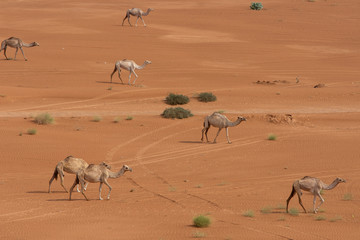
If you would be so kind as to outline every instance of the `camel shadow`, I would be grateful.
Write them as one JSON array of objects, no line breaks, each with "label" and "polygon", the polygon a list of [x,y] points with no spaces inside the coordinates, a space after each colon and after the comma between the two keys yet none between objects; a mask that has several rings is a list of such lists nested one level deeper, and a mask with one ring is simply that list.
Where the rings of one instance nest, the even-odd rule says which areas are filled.
[{"label": "camel shadow", "polygon": [[[44,193],[49,194],[51,194],[47,191],[28,191],[25,193],[30,193],[30,194],[34,193],[39,194],[46,194]],[[51,193],[67,193],[64,191],[51,191]]]},{"label": "camel shadow", "polygon": [[[116,84],[125,85],[124,83],[118,82],[103,81],[95,81],[98,83],[112,84]],[[127,83],[126,85],[128,85]]]},{"label": "camel shadow", "polygon": [[45,201],[54,202],[60,202],[64,201],[62,202],[69,201],[67,202],[76,201],[83,201],[87,202],[86,201],[85,199],[79,199],[81,198],[77,199],[72,199],[70,200],[67,198],[63,199],[49,199]]},{"label": "camel shadow", "polygon": [[179,141],[179,143],[188,143],[197,144],[201,144],[204,142],[200,141]]}]

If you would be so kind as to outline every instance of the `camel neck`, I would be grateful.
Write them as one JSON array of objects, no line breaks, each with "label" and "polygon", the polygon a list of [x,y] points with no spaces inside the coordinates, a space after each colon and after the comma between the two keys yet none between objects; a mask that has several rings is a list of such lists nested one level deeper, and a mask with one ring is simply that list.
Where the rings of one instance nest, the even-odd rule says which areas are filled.
[{"label": "camel neck", "polygon": [[138,69],[142,69],[148,64],[145,62],[140,66],[138,66]]},{"label": "camel neck", "polygon": [[148,9],[147,12],[143,13],[142,16],[147,16],[150,12],[152,10]]},{"label": "camel neck", "polygon": [[117,172],[109,172],[109,177],[112,178],[117,178],[123,175],[125,171],[123,168],[119,171]]},{"label": "camel neck", "polygon": [[237,121],[231,122],[227,125],[230,127],[233,127],[239,125],[240,124],[242,120],[240,118],[236,120]]},{"label": "camel neck", "polygon": [[324,187],[325,190],[330,190],[336,187],[339,183],[337,180],[334,180],[331,184]]},{"label": "camel neck", "polygon": [[35,46],[35,42],[31,43],[23,43],[23,46],[26,47],[31,47]]}]

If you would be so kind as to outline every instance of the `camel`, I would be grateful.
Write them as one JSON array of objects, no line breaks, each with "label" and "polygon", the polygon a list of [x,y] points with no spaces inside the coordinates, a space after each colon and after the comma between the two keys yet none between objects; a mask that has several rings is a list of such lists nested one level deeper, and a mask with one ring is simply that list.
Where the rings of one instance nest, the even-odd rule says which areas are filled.
[{"label": "camel", "polygon": [[11,58],[8,58],[6,55],[6,51],[8,46],[14,48],[16,48],[14,60],[16,60],[16,57],[19,47],[21,51],[26,62],[27,60],[27,59],[24,54],[22,47],[29,47],[40,46],[39,43],[35,42],[29,43],[31,44],[25,43],[20,39],[15,37],[11,37],[7,39],[3,41],[2,40],[0,52],[3,50],[4,50],[4,54],[7,60],[11,60]]},{"label": "camel", "polygon": [[143,65],[140,66],[138,65],[132,60],[123,59],[123,60],[120,61],[120,60],[115,63],[115,67],[111,75],[111,81],[112,83],[112,78],[114,73],[117,71],[118,71],[118,76],[122,83],[123,83],[122,79],[120,75],[121,71],[121,67],[122,68],[130,72],[128,84],[131,85],[130,82],[132,72],[135,76],[135,80],[134,78],[133,84],[135,84],[135,82],[138,77],[139,76],[135,73],[135,69],[143,69],[146,65],[151,64],[151,61],[147,60],[144,61]]},{"label": "camel", "polygon": [[224,127],[226,130],[226,137],[229,144],[231,144],[231,141],[229,140],[228,131],[228,127],[233,127],[239,125],[242,121],[246,121],[246,118],[239,116],[236,121],[232,122],[225,116],[217,112],[212,113],[214,114],[205,117],[203,125],[204,127],[202,130],[202,136],[201,141],[203,141],[204,133],[205,131],[205,134],[207,142],[209,142],[208,138],[207,133],[211,125],[215,127],[220,128],[219,129],[213,142],[214,143],[216,143],[216,139],[221,131]]},{"label": "camel", "polygon": [[154,11],[154,9],[150,8],[147,9],[147,12],[144,13],[141,9],[137,8],[131,8],[133,9],[128,9],[126,15],[124,19],[123,18],[122,27],[124,24],[124,22],[127,18],[130,25],[131,26],[132,26],[130,22],[130,16],[137,16],[137,20],[136,21],[135,26],[137,26],[137,22],[139,18],[142,20],[144,26],[146,27],[146,25],[142,17],[142,16],[146,16],[151,12],[149,11]]},{"label": "camel", "polygon": [[123,175],[126,171],[131,171],[132,173],[132,169],[126,165],[123,166],[121,170],[117,172],[113,172],[111,171],[105,166],[101,164],[97,165],[91,164],[87,167],[88,168],[82,169],[76,174],[76,178],[70,190],[69,199],[70,201],[71,197],[72,191],[75,186],[76,185],[80,183],[81,185],[81,192],[87,201],[89,201],[84,192],[84,185],[85,181],[87,181],[93,183],[100,182],[99,193],[99,200],[104,200],[101,196],[101,192],[103,183],[109,187],[109,192],[107,198],[108,199],[110,199],[110,195],[112,188],[109,184],[107,180],[109,179],[107,178],[117,178]]},{"label": "camel", "polygon": [[[288,199],[287,200],[286,212],[288,212],[288,206],[290,201],[293,196],[297,193],[299,201],[299,203],[303,209],[306,214],[306,210],[303,205],[302,202],[301,198],[302,194],[301,189],[305,191],[311,192],[314,195],[313,204],[314,213],[318,213],[317,212],[319,208],[325,200],[323,198],[320,194],[321,190],[330,190],[336,187],[339,183],[346,182],[345,180],[341,178],[337,178],[329,185],[326,184],[319,179],[312,177],[306,176],[301,179],[294,182],[292,187],[292,191]],[[316,199],[317,195],[320,198],[321,202],[317,208],[315,208],[316,204]]]}]

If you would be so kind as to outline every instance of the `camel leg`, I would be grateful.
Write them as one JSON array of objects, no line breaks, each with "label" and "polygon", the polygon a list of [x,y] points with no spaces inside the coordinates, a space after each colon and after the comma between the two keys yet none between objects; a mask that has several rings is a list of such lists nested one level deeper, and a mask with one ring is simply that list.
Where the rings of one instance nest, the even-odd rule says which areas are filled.
[{"label": "camel leg", "polygon": [[117,70],[117,69],[116,65],[112,73],[111,74],[110,79],[112,84],[112,79],[113,75]]},{"label": "camel leg", "polygon": [[292,191],[288,199],[287,200],[286,212],[288,213],[288,206],[290,201],[295,194],[296,192],[294,188],[293,186]]},{"label": "camel leg", "polygon": [[135,76],[135,78],[133,82],[133,85],[135,85],[135,82],[138,77],[138,76],[135,72],[134,70],[133,73]]},{"label": "camel leg", "polygon": [[226,128],[226,135],[228,143],[230,144],[233,143],[229,140],[228,129],[229,128]]},{"label": "camel leg", "polygon": [[20,49],[22,53],[25,60],[26,62],[27,60],[27,59],[24,54],[22,47],[20,47]]},{"label": "camel leg", "polygon": [[89,201],[89,200],[86,196],[84,192],[84,187],[85,189],[84,182],[80,180],[81,186],[81,192],[83,196],[84,196],[87,201]]},{"label": "camel leg", "polygon": [[317,212],[320,207],[324,202],[325,201],[319,192],[318,191],[317,196],[320,198],[321,202],[317,208],[315,209],[316,194],[314,197],[314,213],[318,213]]},{"label": "camel leg", "polygon": [[100,181],[99,192],[99,200],[103,200],[103,198],[101,196],[101,192],[103,183],[101,182]]},{"label": "camel leg", "polygon": [[112,188],[109,184],[106,179],[104,179],[104,183],[109,187],[109,192],[107,197],[108,201],[110,199],[110,195]]},{"label": "camel leg", "polygon": [[219,134],[222,129],[223,128],[219,128],[219,129],[213,142],[214,143],[216,143],[216,138],[217,138]]},{"label": "camel leg", "polygon": [[140,17],[143,23],[144,27],[146,27],[146,25],[141,15]]},{"label": "camel leg", "polygon": [[5,46],[4,51],[4,55],[6,58],[6,60],[11,60],[11,58],[8,58],[6,54],[7,46]]},{"label": "camel leg", "polygon": [[59,171],[59,168],[58,170],[61,182],[60,183],[63,188],[65,191],[66,192],[68,192],[65,187],[64,184],[64,175],[62,171]]},{"label": "camel leg", "polygon": [[123,83],[123,81],[121,77],[121,67],[120,66],[116,66],[116,67],[118,71],[118,77],[121,81],[122,85]]},{"label": "camel leg", "polygon": [[128,18],[128,16],[127,14],[123,20],[122,25],[123,26],[124,25],[124,21]]},{"label": "camel leg", "polygon": [[128,15],[128,21],[130,25],[131,26],[132,26],[130,20],[130,15]]},{"label": "camel leg", "polygon": [[208,134],[208,131],[211,126],[209,125],[210,126],[206,129],[205,134],[207,142],[209,142],[207,132]]},{"label": "camel leg", "polygon": [[71,196],[74,188],[77,184],[79,184],[77,176],[72,186],[69,191],[69,200],[71,200]]},{"label": "camel leg", "polygon": [[16,48],[14,59],[15,60],[16,60],[17,52],[18,52],[18,48]]},{"label": "camel leg", "polygon": [[307,212],[305,208],[302,203],[301,196],[301,194],[297,193],[298,195],[299,203],[303,209],[306,214]]},{"label": "camel leg", "polygon": [[88,184],[88,182],[87,182],[84,187],[84,191],[86,191]]}]

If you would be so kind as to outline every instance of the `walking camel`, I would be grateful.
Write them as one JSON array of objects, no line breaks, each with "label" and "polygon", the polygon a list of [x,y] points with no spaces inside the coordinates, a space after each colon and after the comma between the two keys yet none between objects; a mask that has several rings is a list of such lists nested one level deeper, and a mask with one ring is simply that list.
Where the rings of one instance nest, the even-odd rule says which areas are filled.
[{"label": "walking camel", "polygon": [[[48,192],[50,193],[51,192],[50,188],[53,181],[55,178],[57,181],[58,174],[60,177],[61,182],[60,183],[66,192],[68,192],[65,187],[63,183],[64,183],[64,172],[70,173],[71,174],[75,174],[81,169],[87,168],[89,165],[87,162],[80,158],[76,158],[72,156],[68,156],[63,160],[59,162],[56,166],[52,177],[49,182],[49,187]],[[80,192],[79,190],[79,186],[77,186],[77,191]],[[86,183],[85,189],[86,190],[87,185]]]},{"label": "walking camel", "polygon": [[[288,206],[290,201],[293,196],[297,193],[299,201],[299,203],[303,209],[306,214],[306,210],[303,205],[302,202],[301,198],[302,194],[301,190],[307,191],[312,193],[314,195],[313,204],[314,213],[318,213],[317,212],[319,208],[322,204],[325,201],[321,195],[321,190],[330,190],[336,187],[339,183],[346,182],[345,180],[341,178],[337,178],[329,185],[326,184],[319,179],[312,177],[306,176],[301,179],[294,182],[292,187],[292,191],[288,199],[287,200],[286,212],[288,212]],[[317,195],[320,198],[321,202],[317,208],[315,208],[316,204],[316,199]]]},{"label": "walking camel", "polygon": [[228,131],[228,127],[233,127],[239,125],[242,121],[246,121],[246,118],[239,116],[236,121],[232,122],[225,116],[217,112],[212,113],[214,114],[205,117],[203,125],[204,127],[202,130],[202,136],[201,141],[203,141],[204,133],[205,131],[205,134],[207,142],[209,142],[208,138],[207,133],[211,125],[215,127],[220,128],[219,129],[213,142],[214,143],[216,143],[216,139],[221,131],[224,127],[226,130],[226,137],[229,144],[232,142],[229,140]]},{"label": "walking camel", "polygon": [[35,42],[29,43],[31,44],[25,43],[20,39],[15,37],[11,37],[7,39],[2,41],[1,46],[0,53],[3,49],[4,50],[4,54],[7,60],[11,60],[11,58],[8,58],[6,55],[7,46],[8,47],[16,48],[14,60],[16,60],[16,57],[19,47],[21,51],[26,62],[27,60],[27,59],[24,54],[22,47],[30,47],[39,46],[39,43]]},{"label": "walking camel", "polygon": [[123,166],[121,170],[117,172],[113,172],[111,171],[105,166],[101,164],[97,165],[91,164],[86,168],[81,170],[76,174],[76,178],[70,190],[69,199],[70,201],[71,199],[72,191],[76,184],[81,184],[81,192],[87,201],[89,201],[84,192],[84,185],[85,181],[87,181],[93,183],[100,182],[99,191],[99,200],[103,200],[101,196],[101,192],[103,183],[109,187],[109,192],[107,198],[108,199],[110,199],[110,195],[112,188],[109,184],[108,182],[108,178],[117,178],[123,175],[126,171],[131,171],[132,173],[132,169],[126,165]]},{"label": "walking camel", "polygon": [[135,26],[137,26],[137,22],[139,18],[142,20],[144,26],[146,27],[146,25],[142,17],[143,16],[147,16],[150,12],[155,10],[151,8],[148,8],[146,12],[143,12],[141,9],[137,8],[132,8],[127,10],[125,18],[123,19],[122,26],[124,25],[124,22],[127,18],[130,25],[131,26],[132,26],[130,22],[130,16],[137,16],[137,20],[136,21]]},{"label": "walking camel", "polygon": [[151,64],[151,61],[147,60],[145,60],[143,64],[140,66],[138,65],[132,60],[123,59],[116,62],[115,65],[114,69],[111,75],[111,81],[112,83],[112,78],[114,73],[117,71],[118,71],[118,76],[122,83],[123,83],[120,73],[121,73],[121,68],[125,69],[125,70],[129,71],[129,79],[128,84],[131,85],[130,80],[131,80],[131,76],[132,72],[135,76],[135,80],[134,78],[133,84],[135,84],[135,82],[138,77],[139,76],[135,73],[135,69],[143,69],[146,65]]}]

